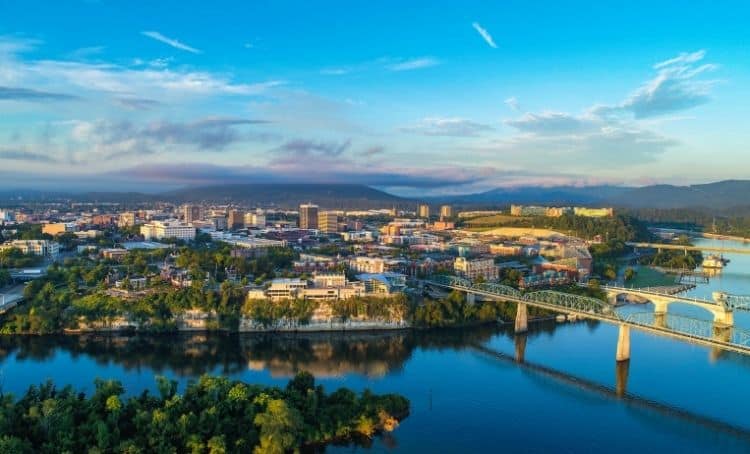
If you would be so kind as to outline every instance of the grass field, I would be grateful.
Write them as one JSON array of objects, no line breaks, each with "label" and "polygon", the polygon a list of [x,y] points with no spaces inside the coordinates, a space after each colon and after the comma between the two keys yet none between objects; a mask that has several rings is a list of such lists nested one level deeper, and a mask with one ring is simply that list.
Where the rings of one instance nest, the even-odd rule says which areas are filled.
[{"label": "grass field", "polygon": [[641,266],[636,268],[637,273],[634,278],[626,283],[627,287],[641,288],[672,285],[676,282],[674,277],[660,272],[644,266]]},{"label": "grass field", "polygon": [[529,219],[528,217],[514,216],[507,215],[501,214],[496,215],[480,217],[468,220],[465,222],[467,226],[475,227],[500,226]]}]

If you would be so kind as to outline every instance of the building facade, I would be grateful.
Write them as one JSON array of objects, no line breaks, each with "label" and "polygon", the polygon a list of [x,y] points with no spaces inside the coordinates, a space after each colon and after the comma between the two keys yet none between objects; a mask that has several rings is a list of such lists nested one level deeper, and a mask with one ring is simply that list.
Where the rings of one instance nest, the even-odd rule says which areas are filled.
[{"label": "building facade", "polygon": [[56,242],[45,240],[14,240],[0,245],[0,251],[10,249],[19,249],[24,254],[40,256],[46,257],[52,259],[56,259],[59,255],[60,244]]},{"label": "building facade", "polygon": [[327,211],[320,211],[318,215],[318,228],[321,232],[326,233],[336,233],[338,230],[338,216],[335,212]]},{"label": "building facade", "polygon": [[302,229],[318,229],[318,216],[319,206],[312,204],[302,204],[299,208],[299,227]]},{"label": "building facade", "polygon": [[201,207],[196,205],[187,204],[183,206],[183,214],[184,222],[189,223],[200,220],[202,217],[201,211]]},{"label": "building facade", "polygon": [[193,241],[196,235],[196,231],[195,227],[188,225],[177,220],[170,220],[166,221],[154,221],[141,226],[141,233],[146,241],[155,239],[159,240],[169,238],[173,238],[188,241]]},{"label": "building facade", "polygon": [[59,235],[70,232],[76,232],[76,223],[67,223],[61,222],[59,223],[48,223],[42,225],[42,233],[47,234],[54,236]]},{"label": "building facade", "polygon": [[244,227],[244,213],[241,211],[236,209],[232,209],[228,211],[227,224],[227,228],[230,230],[236,230]]},{"label": "building facade", "polygon": [[469,259],[465,257],[457,257],[454,262],[454,272],[460,276],[474,281],[480,277],[487,281],[493,281],[499,279],[499,271],[492,258],[487,258]]},{"label": "building facade", "polygon": [[430,216],[430,209],[429,205],[425,204],[420,204],[418,207],[418,217],[423,218],[429,218]]}]

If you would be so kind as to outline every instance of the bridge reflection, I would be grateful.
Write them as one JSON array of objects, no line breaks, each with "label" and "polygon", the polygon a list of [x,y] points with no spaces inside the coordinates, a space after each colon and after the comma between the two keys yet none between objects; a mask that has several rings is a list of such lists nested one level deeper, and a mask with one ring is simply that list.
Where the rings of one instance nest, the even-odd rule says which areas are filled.
[{"label": "bridge reflection", "polygon": [[[614,387],[602,384],[539,364],[529,362],[524,359],[519,362],[518,353],[514,356],[492,349],[481,343],[472,344],[473,349],[481,354],[508,364],[512,364],[535,375],[553,380],[559,383],[608,398],[617,399],[634,410],[652,412],[657,414],[676,418],[705,427],[715,432],[727,434],[750,442],[750,430],[719,420],[652,400],[627,392],[627,384],[629,372],[629,361],[617,362],[615,369],[615,383]],[[525,346],[525,336],[515,336],[517,353],[519,341]]]}]

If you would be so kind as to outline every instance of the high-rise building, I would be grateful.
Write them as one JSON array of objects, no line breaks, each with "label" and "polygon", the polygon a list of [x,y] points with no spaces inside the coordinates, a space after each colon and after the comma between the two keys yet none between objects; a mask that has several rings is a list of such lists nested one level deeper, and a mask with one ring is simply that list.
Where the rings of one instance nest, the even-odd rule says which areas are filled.
[{"label": "high-rise building", "polygon": [[227,225],[228,230],[235,230],[244,227],[244,214],[241,210],[231,209],[228,214]]},{"label": "high-rise building", "polygon": [[430,216],[430,209],[429,205],[425,204],[420,204],[418,208],[418,216],[421,218],[429,218]]},{"label": "high-rise building", "polygon": [[134,212],[124,212],[119,215],[118,226],[121,227],[126,227],[135,225],[136,221],[136,217]]},{"label": "high-rise building", "polygon": [[318,229],[318,212],[319,206],[312,204],[302,204],[299,208],[299,227],[302,229]]},{"label": "high-rise building", "polygon": [[13,212],[9,210],[0,210],[0,222],[10,221],[14,221],[15,219],[14,212]]},{"label": "high-rise building", "polygon": [[440,217],[443,219],[451,218],[453,215],[453,210],[451,205],[442,205],[440,208]]},{"label": "high-rise building", "polygon": [[184,222],[189,223],[196,221],[201,219],[201,206],[187,204],[183,206],[183,212]]},{"label": "high-rise building", "polygon": [[246,227],[251,227],[262,228],[266,226],[266,216],[262,211],[258,210],[255,212],[249,212],[244,215],[244,222]]},{"label": "high-rise building", "polygon": [[338,216],[335,212],[327,211],[321,211],[318,215],[318,228],[321,232],[326,233],[334,233],[338,231]]}]

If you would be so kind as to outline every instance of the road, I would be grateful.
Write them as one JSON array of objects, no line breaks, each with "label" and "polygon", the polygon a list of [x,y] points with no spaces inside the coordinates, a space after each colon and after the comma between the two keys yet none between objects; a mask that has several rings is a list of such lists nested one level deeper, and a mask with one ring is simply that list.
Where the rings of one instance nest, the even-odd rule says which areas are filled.
[{"label": "road", "polygon": [[24,284],[19,284],[14,286],[5,288],[0,291],[0,313],[4,312],[9,309],[16,306],[18,302],[23,299]]}]

